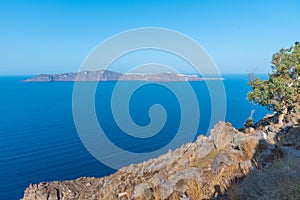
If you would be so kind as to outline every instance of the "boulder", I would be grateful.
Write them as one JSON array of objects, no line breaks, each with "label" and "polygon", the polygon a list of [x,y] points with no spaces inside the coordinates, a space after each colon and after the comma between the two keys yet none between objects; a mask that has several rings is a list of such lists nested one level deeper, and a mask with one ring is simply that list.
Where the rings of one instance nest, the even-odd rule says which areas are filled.
[{"label": "boulder", "polygon": [[213,140],[209,139],[205,140],[204,140],[199,144],[198,145],[195,152],[195,157],[196,155],[197,159],[201,159],[208,155],[214,148],[215,150],[215,146]]},{"label": "boulder", "polygon": [[214,144],[217,149],[221,149],[227,146],[231,146],[230,145],[233,139],[234,134],[237,132],[230,123],[223,122],[219,122],[210,132]]}]

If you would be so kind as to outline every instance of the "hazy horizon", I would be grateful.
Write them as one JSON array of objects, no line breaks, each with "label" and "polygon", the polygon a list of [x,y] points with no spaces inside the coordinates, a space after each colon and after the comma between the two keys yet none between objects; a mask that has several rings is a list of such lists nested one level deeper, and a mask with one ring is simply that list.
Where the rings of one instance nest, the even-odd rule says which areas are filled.
[{"label": "hazy horizon", "polygon": [[[240,2],[232,1],[191,1],[187,2],[177,1],[153,1],[149,2],[133,1],[95,1],[91,0],[85,1],[39,1],[35,0],[27,1],[16,0],[1,2],[0,10],[1,25],[0,38],[0,75],[34,75],[44,73],[53,73],[76,72],[89,53],[100,43],[114,35],[131,29],[147,27],[158,27],[175,30],[188,36],[200,44],[211,57],[222,74],[245,74],[253,72],[258,74],[271,72],[271,55],[281,48],[288,48],[299,39],[300,29],[297,25],[300,19],[299,8],[300,2],[296,0],[282,1],[244,1]],[[181,72],[190,73],[190,68],[165,55],[145,54],[146,58],[140,55],[121,60],[118,64],[117,69],[135,66],[137,58],[141,62],[163,60],[172,65],[179,66]]]}]

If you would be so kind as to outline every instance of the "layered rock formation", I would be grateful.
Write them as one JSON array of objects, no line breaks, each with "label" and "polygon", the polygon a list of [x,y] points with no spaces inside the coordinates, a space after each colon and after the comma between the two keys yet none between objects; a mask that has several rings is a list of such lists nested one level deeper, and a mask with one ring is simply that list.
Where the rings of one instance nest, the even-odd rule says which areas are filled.
[{"label": "layered rock formation", "polygon": [[[124,73],[126,74],[111,71],[107,70],[100,70],[98,71],[84,71],[75,73],[53,74],[41,74],[37,76],[25,80],[22,82],[43,82],[66,81],[64,82],[71,81],[109,81],[124,80],[147,81],[167,82],[180,81],[198,81],[205,80],[195,75],[187,75],[171,73],[164,72],[166,73],[151,74],[129,73]],[[214,79],[221,80],[217,78],[205,78],[211,80],[216,80]]]},{"label": "layered rock formation", "polygon": [[226,194],[231,181],[245,176],[252,170],[270,166],[277,159],[283,157],[288,152],[292,152],[296,157],[299,153],[300,135],[300,126],[295,124],[284,131],[284,126],[278,126],[269,123],[269,126],[261,126],[251,134],[246,134],[247,131],[242,132],[235,129],[230,123],[220,122],[212,129],[209,137],[200,135],[195,142],[183,145],[182,147],[174,151],[170,151],[166,154],[139,164],[133,164],[120,170],[109,176],[101,178],[89,178],[85,177],[69,181],[32,184],[25,191],[23,200],[42,199],[48,200],[69,199],[114,199],[125,200],[129,199],[140,200],[149,199],[153,200],[164,199],[169,199],[192,200],[218,198],[216,199],[229,198]]}]

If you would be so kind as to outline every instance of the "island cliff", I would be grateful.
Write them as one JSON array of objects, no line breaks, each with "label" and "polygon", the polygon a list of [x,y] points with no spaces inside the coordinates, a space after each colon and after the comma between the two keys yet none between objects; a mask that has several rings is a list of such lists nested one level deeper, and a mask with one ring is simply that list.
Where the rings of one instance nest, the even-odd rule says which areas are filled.
[{"label": "island cliff", "polygon": [[[59,182],[47,182],[36,184],[31,184],[25,191],[23,200],[43,199],[47,200],[70,199],[116,199],[123,200],[127,199],[140,200],[149,199],[153,200],[164,199],[192,200],[205,199],[295,199],[300,196],[300,136],[299,115],[292,115],[289,122],[282,124],[278,124],[278,115],[269,115],[255,124],[255,128],[251,127],[237,130],[229,123],[219,122],[210,132],[210,137],[200,135],[195,142],[183,145],[179,148],[157,158],[149,160],[139,164],[133,164],[120,170],[109,176],[101,178],[84,177],[74,180]],[[282,184],[285,185],[282,191]]]},{"label": "island cliff", "polygon": [[41,74],[31,78],[22,81],[25,82],[44,82],[71,81],[69,82],[78,81],[113,81],[122,80],[145,81],[162,82],[185,81],[190,81],[213,80],[222,80],[222,78],[201,78],[196,75],[188,75],[171,73],[167,72],[154,74],[128,73],[121,73],[115,72],[108,70],[100,70],[98,71],[84,71],[75,73],[53,74]]}]

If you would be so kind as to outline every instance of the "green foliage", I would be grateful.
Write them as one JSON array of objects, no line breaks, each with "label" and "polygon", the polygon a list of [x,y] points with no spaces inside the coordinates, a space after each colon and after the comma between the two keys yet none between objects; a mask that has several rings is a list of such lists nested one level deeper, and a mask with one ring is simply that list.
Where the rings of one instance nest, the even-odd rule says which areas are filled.
[{"label": "green foliage", "polygon": [[297,41],[294,45],[287,49],[280,49],[280,51],[274,54],[272,58],[272,72],[269,76],[269,80],[261,80],[252,76],[248,84],[252,87],[252,91],[247,94],[247,99],[253,103],[262,105],[267,107],[267,109],[276,111],[281,112],[286,109],[290,110],[295,108],[300,101],[300,45]]}]

